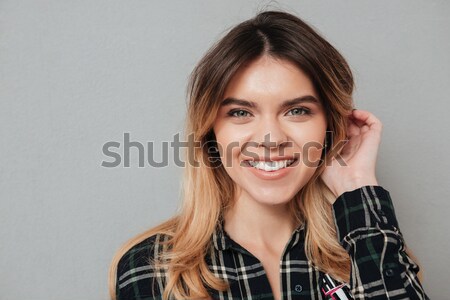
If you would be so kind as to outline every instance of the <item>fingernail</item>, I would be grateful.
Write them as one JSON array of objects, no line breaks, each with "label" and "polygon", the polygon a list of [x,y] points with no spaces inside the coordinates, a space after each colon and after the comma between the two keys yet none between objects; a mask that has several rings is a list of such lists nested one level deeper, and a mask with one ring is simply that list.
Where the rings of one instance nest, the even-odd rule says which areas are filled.
[{"label": "fingernail", "polygon": [[355,110],[358,110],[355,108],[351,110],[353,111],[352,112]]}]

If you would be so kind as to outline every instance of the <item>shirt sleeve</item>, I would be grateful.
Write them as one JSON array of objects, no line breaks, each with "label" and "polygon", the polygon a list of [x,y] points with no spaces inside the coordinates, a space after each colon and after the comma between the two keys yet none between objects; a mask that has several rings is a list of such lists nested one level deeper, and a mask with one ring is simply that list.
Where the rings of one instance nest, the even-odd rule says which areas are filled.
[{"label": "shirt sleeve", "polygon": [[350,289],[355,299],[428,299],[417,276],[419,269],[418,265],[405,253],[405,243],[396,218],[392,201],[389,192],[380,186],[364,186],[352,191],[347,191],[338,197],[332,207],[339,242],[349,254],[351,259]]}]

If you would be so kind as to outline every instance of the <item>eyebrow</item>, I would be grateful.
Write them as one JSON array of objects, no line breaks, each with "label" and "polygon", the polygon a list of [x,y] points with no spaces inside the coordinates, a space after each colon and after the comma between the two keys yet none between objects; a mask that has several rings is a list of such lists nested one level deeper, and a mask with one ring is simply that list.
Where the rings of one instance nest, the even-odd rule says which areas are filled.
[{"label": "eyebrow", "polygon": [[[282,109],[305,102],[320,105],[320,103],[318,99],[311,95],[305,95],[307,96],[303,96],[292,99],[286,100],[280,105],[280,109]],[[234,105],[238,105],[250,108],[257,108],[258,106],[259,105],[255,102],[249,101],[244,99],[240,99],[232,97],[227,97],[229,98],[224,99],[221,104],[221,107],[236,104]]]}]

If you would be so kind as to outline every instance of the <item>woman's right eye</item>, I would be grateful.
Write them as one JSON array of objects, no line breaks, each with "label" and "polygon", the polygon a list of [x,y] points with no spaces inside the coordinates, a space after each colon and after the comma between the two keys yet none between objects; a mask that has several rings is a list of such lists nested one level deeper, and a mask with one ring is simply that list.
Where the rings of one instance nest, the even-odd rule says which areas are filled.
[{"label": "woman's right eye", "polygon": [[250,113],[248,111],[240,109],[236,109],[229,111],[227,114],[232,117],[242,118],[250,116]]}]

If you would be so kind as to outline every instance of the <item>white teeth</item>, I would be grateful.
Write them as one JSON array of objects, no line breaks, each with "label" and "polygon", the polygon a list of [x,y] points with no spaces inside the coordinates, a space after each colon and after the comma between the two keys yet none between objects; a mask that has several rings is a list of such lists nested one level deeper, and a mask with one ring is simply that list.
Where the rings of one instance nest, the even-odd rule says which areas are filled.
[{"label": "white teeth", "polygon": [[290,165],[295,160],[282,160],[278,161],[248,161],[251,166],[265,171],[275,171],[286,167]]}]

